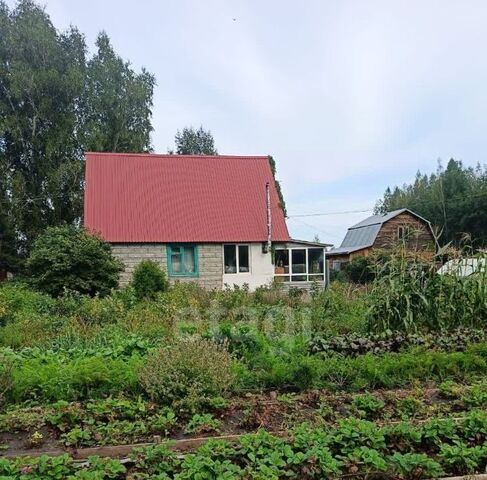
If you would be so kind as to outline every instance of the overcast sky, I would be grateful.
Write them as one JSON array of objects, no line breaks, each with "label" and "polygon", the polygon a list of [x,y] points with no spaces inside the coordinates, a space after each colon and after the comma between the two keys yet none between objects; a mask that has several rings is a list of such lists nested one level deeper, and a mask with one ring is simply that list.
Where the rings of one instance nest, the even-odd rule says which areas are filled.
[{"label": "overcast sky", "polygon": [[[388,186],[410,181],[418,169],[428,173],[436,169],[438,159],[458,158],[468,165],[487,164],[487,0],[385,0],[381,1],[277,0],[43,0],[55,26],[62,30],[72,23],[85,33],[90,50],[100,29],[108,33],[117,52],[139,69],[144,66],[157,77],[153,116],[153,143],[155,151],[164,153],[172,145],[176,130],[186,125],[203,126],[212,131],[220,154],[271,154],[275,157],[290,215],[370,209]],[[339,244],[348,226],[369,215],[365,212],[288,220],[294,237],[311,238],[317,233],[322,241]]]}]

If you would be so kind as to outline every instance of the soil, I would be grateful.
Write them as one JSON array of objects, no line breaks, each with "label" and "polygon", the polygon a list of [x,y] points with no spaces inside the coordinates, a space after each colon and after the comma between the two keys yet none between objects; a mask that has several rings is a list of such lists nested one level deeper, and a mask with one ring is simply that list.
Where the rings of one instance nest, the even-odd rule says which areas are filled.
[{"label": "soil", "polygon": [[[315,423],[319,421],[326,422],[319,411],[320,405],[326,405],[334,417],[345,417],[350,415],[350,394],[339,394],[317,390],[313,390],[300,394],[279,397],[275,391],[262,394],[248,394],[241,398],[234,398],[227,407],[212,414],[222,423],[218,432],[210,430],[191,435],[184,433],[184,426],[179,426],[170,436],[160,435],[148,435],[131,443],[158,443],[168,440],[176,440],[180,446],[189,445],[206,438],[224,436],[232,437],[254,432],[261,428],[271,433],[280,433],[288,430],[291,426],[306,422]],[[60,439],[60,433],[54,429],[43,426],[37,429],[12,433],[0,433],[0,456],[11,457],[27,455],[36,455],[40,452],[52,454],[75,453],[76,449],[66,447]],[[373,392],[375,396],[382,399],[385,405],[378,416],[387,423],[393,420],[389,413],[393,401],[419,394],[417,390],[398,389],[399,390],[378,390]],[[419,391],[423,402],[429,406],[444,406],[452,411],[456,411],[451,401],[445,400],[438,395],[438,390],[429,385]],[[43,437],[39,442],[33,442],[33,435],[37,430]],[[112,447],[98,446],[91,449],[108,448]],[[90,448],[78,449],[90,452]],[[122,448],[124,453],[128,448]]]}]

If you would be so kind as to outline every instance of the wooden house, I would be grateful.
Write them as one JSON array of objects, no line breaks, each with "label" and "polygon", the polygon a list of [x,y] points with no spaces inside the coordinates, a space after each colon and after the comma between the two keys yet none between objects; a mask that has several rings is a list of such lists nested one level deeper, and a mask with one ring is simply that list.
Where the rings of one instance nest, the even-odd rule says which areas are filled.
[{"label": "wooden house", "polygon": [[340,270],[342,266],[358,256],[368,256],[372,251],[377,249],[388,250],[395,248],[401,245],[412,251],[421,251],[433,255],[436,249],[436,239],[429,221],[412,211],[404,208],[383,214],[371,216],[349,228],[345,237],[340,246],[327,252],[327,256],[330,266],[334,270]]}]

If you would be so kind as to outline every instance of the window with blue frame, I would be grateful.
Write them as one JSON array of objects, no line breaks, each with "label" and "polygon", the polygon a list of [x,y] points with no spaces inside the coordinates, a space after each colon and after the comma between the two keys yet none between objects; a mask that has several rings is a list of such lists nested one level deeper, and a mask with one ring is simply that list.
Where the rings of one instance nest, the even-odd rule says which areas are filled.
[{"label": "window with blue frame", "polygon": [[168,272],[170,276],[190,276],[195,277],[199,275],[198,264],[198,253],[196,245],[170,245],[167,247],[168,265]]}]

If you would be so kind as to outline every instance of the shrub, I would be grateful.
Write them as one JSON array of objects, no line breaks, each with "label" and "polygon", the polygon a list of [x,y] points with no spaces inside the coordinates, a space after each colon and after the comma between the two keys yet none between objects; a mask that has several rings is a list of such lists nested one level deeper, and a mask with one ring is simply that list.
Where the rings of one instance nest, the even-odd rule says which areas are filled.
[{"label": "shrub", "polygon": [[84,230],[71,226],[63,226],[59,227],[51,227],[38,237],[34,244],[27,263],[32,282],[35,287],[53,296],[59,296],[66,290],[73,291],[93,296],[97,294],[103,296],[108,294],[110,290],[118,285],[119,273],[122,269],[122,264],[112,255],[110,246],[99,237],[91,234]]},{"label": "shrub", "polygon": [[344,269],[346,275],[350,281],[354,283],[365,284],[373,281],[375,277],[373,260],[370,257],[361,256],[353,258],[349,263],[347,263]]},{"label": "shrub", "polygon": [[146,363],[139,371],[139,379],[143,387],[153,400],[168,404],[179,404],[190,409],[194,409],[203,404],[211,397],[221,395],[233,384],[232,363],[231,356],[224,348],[204,339],[186,338],[168,347],[157,350],[148,357]]},{"label": "shrub", "polygon": [[13,361],[4,354],[0,353],[0,408],[5,400],[6,395],[11,389],[13,385]]},{"label": "shrub", "polygon": [[137,300],[148,299],[154,300],[158,293],[166,291],[168,288],[168,281],[164,272],[158,264],[150,260],[144,260],[137,265],[133,275],[132,284]]},{"label": "shrub", "polygon": [[45,314],[51,314],[54,310],[56,301],[49,296],[40,293],[28,288],[28,286],[19,282],[7,282],[5,283],[0,283],[0,326],[5,325],[16,320],[20,316],[28,318],[34,315]]}]

